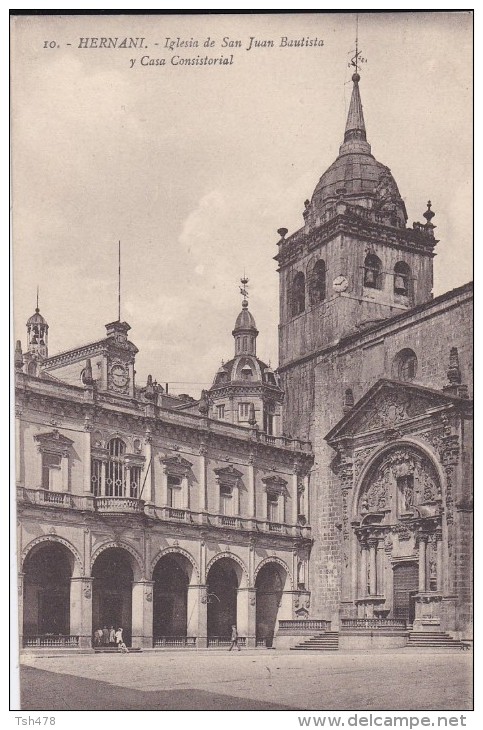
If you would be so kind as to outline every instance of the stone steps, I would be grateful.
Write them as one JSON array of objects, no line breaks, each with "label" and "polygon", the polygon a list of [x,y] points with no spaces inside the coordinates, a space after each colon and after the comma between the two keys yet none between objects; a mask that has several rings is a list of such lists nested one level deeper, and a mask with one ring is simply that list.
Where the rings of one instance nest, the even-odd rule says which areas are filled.
[{"label": "stone steps", "polygon": [[337,651],[339,647],[339,636],[337,632],[328,632],[324,633],[318,634],[302,642],[291,648],[291,650],[300,651]]},{"label": "stone steps", "polygon": [[413,631],[409,633],[407,647],[432,648],[444,648],[461,649],[465,648],[461,641],[454,639],[448,634],[444,632],[425,632]]},{"label": "stone steps", "polygon": [[[120,653],[117,647],[94,647],[94,653],[99,654],[115,654]],[[142,649],[138,647],[128,647],[128,653],[137,653],[142,651]]]}]

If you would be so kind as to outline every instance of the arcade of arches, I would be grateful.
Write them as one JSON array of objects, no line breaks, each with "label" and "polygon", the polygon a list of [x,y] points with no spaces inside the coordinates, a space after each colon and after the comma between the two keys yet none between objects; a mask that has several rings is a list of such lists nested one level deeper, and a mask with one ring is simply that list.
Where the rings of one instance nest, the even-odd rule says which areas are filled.
[{"label": "arcade of arches", "polygon": [[265,559],[259,568],[252,587],[248,585],[248,576],[239,561],[225,555],[213,560],[207,570],[206,584],[200,584],[197,570],[185,554],[173,550],[161,556],[154,565],[151,580],[141,580],[138,562],[124,547],[108,547],[98,554],[93,563],[90,577],[80,578],[75,575],[75,557],[67,546],[58,542],[45,540],[30,551],[25,558],[23,572],[23,636],[27,646],[29,637],[42,636],[73,636],[84,632],[84,645],[89,645],[96,630],[122,627],[124,640],[128,646],[146,646],[181,645],[190,638],[196,646],[218,645],[228,642],[232,626],[236,625],[243,644],[272,646],[278,619],[292,617],[292,598],[291,581],[282,563]]}]

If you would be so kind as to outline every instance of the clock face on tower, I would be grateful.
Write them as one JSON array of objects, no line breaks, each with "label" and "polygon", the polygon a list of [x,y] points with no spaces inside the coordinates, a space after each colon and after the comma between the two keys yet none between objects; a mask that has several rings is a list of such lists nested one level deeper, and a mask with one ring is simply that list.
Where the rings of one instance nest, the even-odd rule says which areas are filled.
[{"label": "clock face on tower", "polygon": [[346,291],[349,285],[348,279],[344,276],[341,275],[336,277],[333,281],[333,287],[334,291],[338,292],[342,292]]},{"label": "clock face on tower", "polygon": [[118,362],[112,365],[110,369],[110,379],[113,386],[117,389],[123,390],[127,384],[129,380],[129,375],[127,366],[122,363]]}]

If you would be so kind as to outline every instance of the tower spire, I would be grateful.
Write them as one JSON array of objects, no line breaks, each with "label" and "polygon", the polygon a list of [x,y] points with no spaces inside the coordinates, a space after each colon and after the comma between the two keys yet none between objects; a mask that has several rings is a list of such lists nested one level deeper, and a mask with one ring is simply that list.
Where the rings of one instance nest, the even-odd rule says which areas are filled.
[{"label": "tower spire", "polygon": [[36,304],[36,308],[35,310],[38,314],[39,310],[39,287],[37,284],[37,289]]},{"label": "tower spire", "polygon": [[355,70],[352,76],[353,87],[349,109],[346,124],[344,138],[344,142],[340,149],[340,154],[355,152],[364,152],[371,153],[371,149],[366,139],[366,131],[362,105],[359,88],[360,75],[359,72],[361,64],[367,61],[362,57],[358,41],[358,15],[356,22],[356,38],[354,55],[351,58],[348,67],[353,67]]},{"label": "tower spire", "polygon": [[119,239],[118,246],[118,321],[121,322],[121,243]]}]

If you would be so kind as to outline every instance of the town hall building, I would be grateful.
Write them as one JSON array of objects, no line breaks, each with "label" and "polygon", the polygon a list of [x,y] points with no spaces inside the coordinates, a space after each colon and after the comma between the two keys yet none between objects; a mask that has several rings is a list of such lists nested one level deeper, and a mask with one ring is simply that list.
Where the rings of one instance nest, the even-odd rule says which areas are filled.
[{"label": "town hall building", "polygon": [[27,323],[25,353],[19,340],[16,349],[16,465],[19,578],[19,629],[22,647],[92,647],[96,630],[122,627],[128,645],[140,648],[227,646],[232,625],[236,625],[244,647],[290,647],[314,639],[319,648],[390,646],[469,639],[472,631],[472,471],[471,350],[472,288],[469,284],[434,298],[432,292],[436,241],[431,202],[422,215],[426,222],[409,225],[405,205],[390,170],[374,158],[367,137],[356,71],[344,138],[335,162],[323,174],[303,212],[304,226],[292,234],[280,227],[276,259],[280,278],[279,364],[273,369],[257,356],[257,326],[243,289],[242,307],[233,328],[234,353],[216,369],[211,387],[197,400],[169,395],[151,376],[141,386],[135,380],[136,347],[128,337],[129,325],[118,318],[99,340],[52,356],[48,349],[48,325],[38,307]]}]

